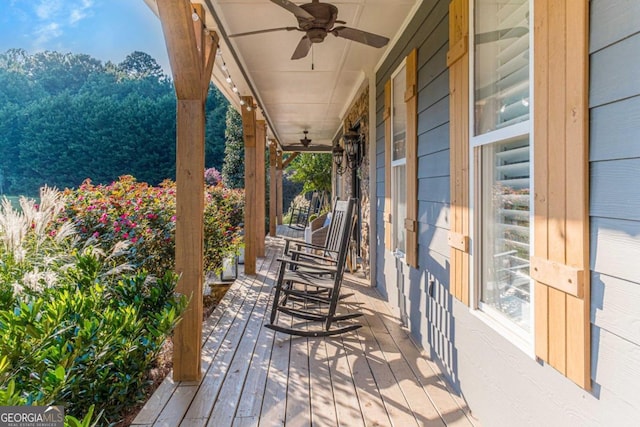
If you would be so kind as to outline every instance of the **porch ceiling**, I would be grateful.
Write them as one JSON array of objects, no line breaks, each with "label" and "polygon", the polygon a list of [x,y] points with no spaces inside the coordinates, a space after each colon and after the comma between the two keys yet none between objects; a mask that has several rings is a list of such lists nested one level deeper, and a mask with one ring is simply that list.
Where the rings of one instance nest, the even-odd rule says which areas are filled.
[{"label": "porch ceiling", "polygon": [[[269,0],[196,0],[192,3],[201,3],[207,12],[206,27],[219,33],[222,57],[218,57],[212,78],[214,82],[236,106],[240,108],[238,95],[231,91],[221,68],[223,59],[240,94],[253,96],[269,126],[269,136],[277,140],[285,151],[294,151],[301,146],[299,141],[303,136],[303,130],[308,129],[312,147],[320,150],[329,148],[345,114],[357,91],[366,80],[365,76],[374,72],[376,65],[391,46],[413,7],[421,0],[326,0],[338,8],[338,19],[345,21],[347,26],[382,35],[392,39],[388,46],[378,49],[329,35],[321,44],[315,44],[307,57],[299,60],[290,60],[291,56],[303,34],[297,31],[282,31],[230,38],[234,34],[277,27],[298,26],[293,14]],[[151,8],[155,10],[155,0],[145,0]]]}]

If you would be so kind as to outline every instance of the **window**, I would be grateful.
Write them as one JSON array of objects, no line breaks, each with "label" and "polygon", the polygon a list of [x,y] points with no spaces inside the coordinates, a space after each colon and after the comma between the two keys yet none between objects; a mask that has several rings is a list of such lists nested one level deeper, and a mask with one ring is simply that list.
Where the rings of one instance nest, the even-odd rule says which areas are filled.
[{"label": "window", "polygon": [[404,221],[407,215],[407,203],[406,190],[407,186],[406,161],[406,152],[407,110],[404,97],[406,86],[406,64],[402,64],[392,77],[392,104],[391,113],[392,119],[391,170],[391,182],[393,249],[401,257],[406,251],[406,235]]},{"label": "window", "polygon": [[472,137],[471,142],[476,168],[472,176],[477,190],[474,200],[476,216],[475,243],[476,264],[475,278],[477,307],[528,341],[532,341],[532,283],[529,270],[532,240],[532,156],[530,108],[530,77],[531,73],[529,24],[530,4],[529,0],[474,0],[474,59],[472,63],[473,99]]}]

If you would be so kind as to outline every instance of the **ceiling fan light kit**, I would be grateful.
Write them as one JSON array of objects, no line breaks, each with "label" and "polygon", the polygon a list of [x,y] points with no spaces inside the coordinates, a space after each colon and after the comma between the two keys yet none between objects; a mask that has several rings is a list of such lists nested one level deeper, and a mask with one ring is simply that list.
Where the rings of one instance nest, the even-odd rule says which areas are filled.
[{"label": "ceiling fan light kit", "polygon": [[385,46],[390,40],[386,37],[341,25],[334,28],[335,24],[346,24],[346,22],[337,20],[338,8],[334,5],[316,0],[299,6],[288,0],[270,0],[275,4],[294,14],[298,22],[298,27],[285,27],[253,31],[231,35],[230,37],[246,36],[277,31],[290,31],[297,30],[305,33],[293,53],[291,60],[303,58],[307,56],[313,44],[323,42],[329,32],[335,36],[378,48]]}]

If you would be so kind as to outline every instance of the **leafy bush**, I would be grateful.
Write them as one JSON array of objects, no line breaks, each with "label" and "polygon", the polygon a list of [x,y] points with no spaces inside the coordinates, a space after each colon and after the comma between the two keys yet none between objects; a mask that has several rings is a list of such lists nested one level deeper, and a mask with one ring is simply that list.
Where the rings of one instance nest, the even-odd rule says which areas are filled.
[{"label": "leafy bush", "polygon": [[154,362],[164,340],[171,333],[187,303],[186,297],[174,294],[177,277],[171,271],[156,279],[142,271],[125,274],[132,267],[123,261],[127,259],[127,244],[116,242],[109,254],[92,244],[98,240],[80,241],[70,221],[61,215],[65,210],[64,201],[59,192],[45,188],[41,193],[41,202],[39,206],[32,200],[20,199],[21,211],[13,209],[8,200],[3,200],[0,218],[0,405],[64,405],[70,415],[66,422],[73,426],[76,417],[89,410],[81,425],[88,425],[93,409],[101,412],[105,423],[117,421],[121,411],[142,398],[146,374]]},{"label": "leafy bush", "polygon": [[[158,188],[137,181],[132,176],[124,176],[110,185],[93,185],[88,179],[78,189],[65,191],[67,217],[73,221],[82,239],[95,239],[104,247],[112,247],[116,242],[125,241],[130,247],[127,261],[136,268],[142,268],[157,276],[161,276],[167,270],[173,270],[175,266],[175,245],[176,191],[174,182],[166,180]],[[242,190],[231,190],[219,185],[207,187],[205,198],[205,269],[209,272],[221,267],[223,257],[228,253],[236,251],[241,241],[239,227],[243,217],[244,196]]]}]

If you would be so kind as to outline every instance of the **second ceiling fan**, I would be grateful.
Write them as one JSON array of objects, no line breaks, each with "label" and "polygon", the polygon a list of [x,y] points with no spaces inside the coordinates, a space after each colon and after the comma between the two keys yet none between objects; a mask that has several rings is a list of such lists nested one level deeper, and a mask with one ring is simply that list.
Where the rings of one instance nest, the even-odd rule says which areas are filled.
[{"label": "second ceiling fan", "polygon": [[238,37],[277,31],[300,31],[306,33],[299,42],[291,58],[295,60],[307,57],[313,43],[321,43],[329,34],[378,48],[385,46],[390,41],[387,37],[344,26],[346,22],[337,20],[338,8],[330,3],[323,3],[318,0],[312,0],[312,3],[303,4],[299,6],[288,0],[270,0],[294,14],[298,22],[298,27],[284,27],[260,30],[230,35],[229,37]]}]

